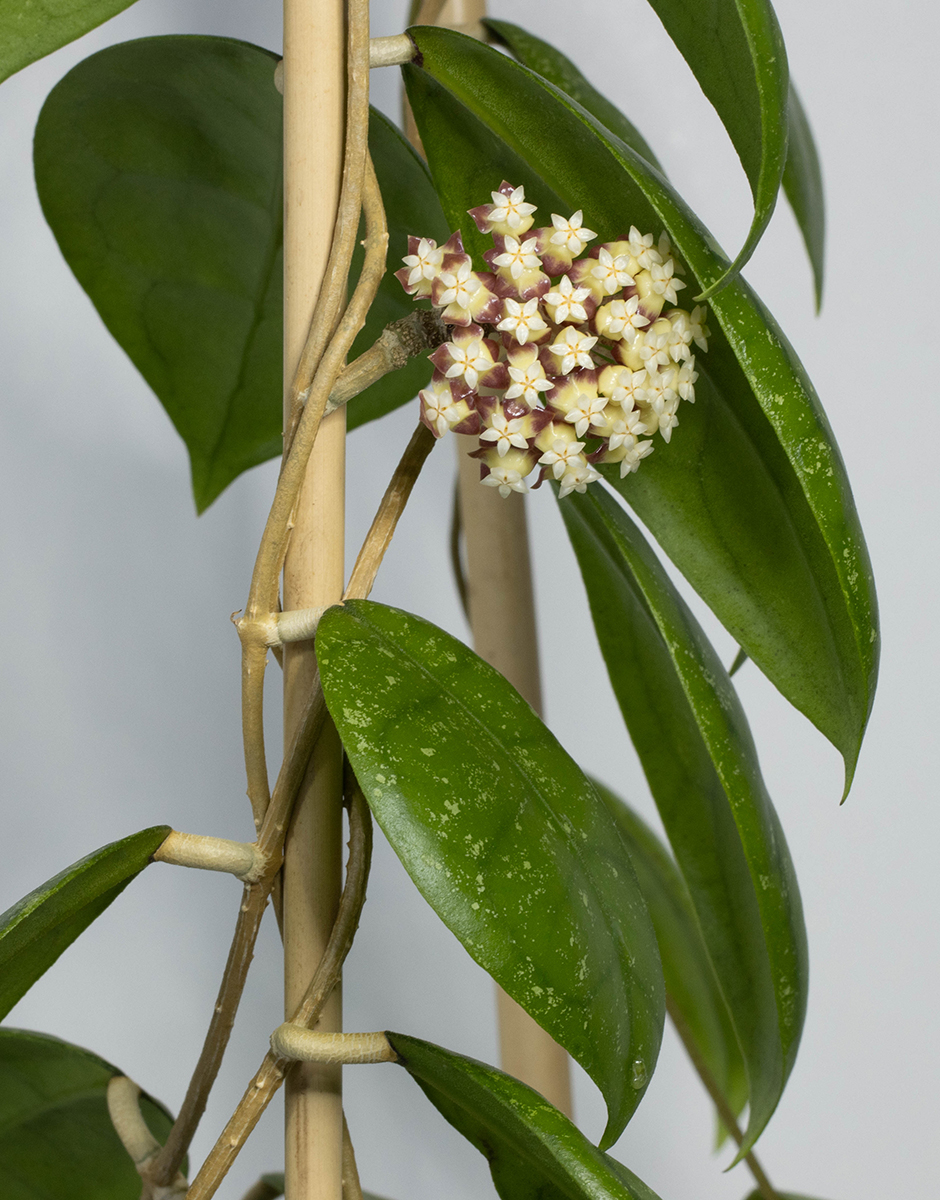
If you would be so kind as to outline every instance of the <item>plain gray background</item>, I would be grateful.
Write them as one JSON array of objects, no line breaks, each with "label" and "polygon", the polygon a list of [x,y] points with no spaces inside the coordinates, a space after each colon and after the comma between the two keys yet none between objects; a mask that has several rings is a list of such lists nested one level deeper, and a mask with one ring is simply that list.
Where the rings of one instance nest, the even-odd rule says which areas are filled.
[{"label": "plain gray background", "polygon": [[[842,809],[839,756],[749,665],[736,677],[799,874],[810,936],[812,983],[808,1021],[794,1077],[759,1152],[777,1186],[832,1200],[935,1196],[938,1042],[936,729],[936,320],[929,296],[937,261],[938,10],[920,0],[892,4],[778,0],[791,63],[822,153],[830,221],[823,316],[814,317],[808,262],[784,202],[746,274],[783,325],[818,387],[847,462],[880,587],[884,638],[880,689],[852,795]],[[30,134],[45,94],[75,62],[108,43],[159,33],[214,31],[278,48],[281,13],[275,4],[142,0],[119,18],[5,83],[0,91],[0,304],[2,551],[2,779],[5,834],[0,909],[93,848],[152,823],[240,838],[251,836],[239,748],[238,645],[228,614],[241,607],[275,474],[273,463],[245,475],[198,521],[193,513],[185,451],[162,411],[79,290],[41,218],[30,173]],[[14,1010],[12,1023],[69,1038],[109,1058],[175,1109],[204,1032],[238,901],[238,885],[228,878],[159,866],[148,869]],[[490,10],[559,44],[650,138],[675,183],[729,250],[741,244],[749,219],[749,190],[719,122],[643,0],[503,0]],[[495,1062],[494,1008],[489,982],[416,894],[388,847],[379,843],[365,918],[345,976],[347,1028],[398,1028]],[[547,719],[573,756],[652,816],[652,808],[596,650],[586,638],[577,677],[552,671],[558,626],[587,628],[583,593],[551,496],[539,492],[530,505],[546,673]],[[346,1104],[365,1186],[397,1200],[467,1199],[493,1194],[483,1160],[446,1126],[397,1067],[349,1069]],[[668,1030],[658,1071],[641,1108],[615,1152],[666,1200],[734,1200],[751,1188],[743,1166],[724,1176],[728,1152],[712,1158],[710,1106]],[[447,570],[444,538],[454,451],[440,446],[425,471],[374,594],[467,636]],[[265,931],[228,1060],[193,1153],[206,1153],[281,1018],[274,922]],[[351,435],[349,541],[352,556],[416,415],[409,408]],[[236,1200],[259,1173],[281,1165],[279,1114],[272,1108],[221,1194]],[[603,1127],[602,1101],[587,1079],[577,1078],[578,1121],[595,1138]],[[401,31],[405,4],[374,5],[375,35]],[[374,78],[375,101],[394,113],[398,81],[394,70]],[[728,661],[731,640],[704,617]]]}]

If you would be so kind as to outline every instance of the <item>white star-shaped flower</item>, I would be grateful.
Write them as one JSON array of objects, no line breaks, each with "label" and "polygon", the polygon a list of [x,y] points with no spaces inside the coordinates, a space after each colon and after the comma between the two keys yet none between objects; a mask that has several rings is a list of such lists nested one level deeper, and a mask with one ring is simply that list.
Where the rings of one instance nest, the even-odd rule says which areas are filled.
[{"label": "white star-shaped flower", "polygon": [[576,465],[566,472],[561,479],[561,485],[558,498],[563,498],[573,491],[584,493],[588,484],[600,478],[599,472],[589,464]]},{"label": "white star-shaped flower", "polygon": [[659,367],[669,365],[670,361],[669,346],[669,338],[667,332],[653,333],[648,331],[634,341],[634,347],[642,361],[646,370],[652,375],[656,372]]},{"label": "white star-shaped flower", "polygon": [[704,320],[707,311],[705,306],[698,305],[693,309],[689,319],[691,336],[694,341],[703,351],[707,351],[707,339],[710,332]]},{"label": "white star-shaped flower", "polygon": [[493,223],[506,224],[512,231],[524,231],[522,227],[528,228],[531,222],[527,222],[527,218],[536,211],[536,206],[526,202],[524,198],[524,188],[520,186],[515,188],[507,195],[497,191],[491,193],[493,207],[489,215],[489,220]]},{"label": "white star-shaped flower", "polygon": [[505,393],[505,399],[510,400],[520,398],[530,405],[537,405],[540,400],[540,393],[552,389],[553,383],[546,378],[543,366],[536,356],[526,365],[509,365],[508,370],[512,383]]},{"label": "white star-shaped flower", "polygon": [[615,450],[626,444],[630,447],[637,442],[639,435],[645,431],[642,415],[637,409],[622,412],[622,416],[615,418],[611,421],[612,433],[608,435],[608,445],[610,450]]},{"label": "white star-shaped flower", "polygon": [[635,472],[643,458],[652,453],[655,447],[651,440],[641,440],[633,447],[629,449],[626,455],[621,461],[620,475],[623,479],[627,474]]},{"label": "white star-shaped flower", "polygon": [[631,286],[636,282],[629,270],[630,259],[624,255],[612,256],[610,252],[602,247],[598,253],[598,264],[594,266],[591,273],[593,277],[599,280],[605,295],[612,295],[626,287]]},{"label": "white star-shaped flower", "polygon": [[434,280],[440,272],[444,254],[443,248],[438,248],[435,241],[431,239],[421,238],[418,244],[415,254],[407,254],[402,260],[406,266],[410,268],[408,279],[408,287],[413,286],[422,280]]},{"label": "white star-shaped flower", "polygon": [[535,251],[538,243],[536,238],[531,238],[522,243],[511,235],[507,235],[504,240],[504,251],[492,260],[495,266],[508,269],[512,278],[517,279],[527,270],[538,270],[541,266],[541,261]]},{"label": "white star-shaped flower", "polygon": [[534,298],[523,303],[507,298],[504,302],[505,316],[497,326],[498,330],[510,333],[521,344],[528,342],[533,334],[544,332],[548,327],[538,310],[538,299]]},{"label": "white star-shaped flower", "polygon": [[674,304],[678,303],[677,290],[687,287],[683,281],[674,277],[675,264],[673,259],[669,258],[660,264],[655,263],[650,267],[651,284],[653,292],[664,297],[664,299]]},{"label": "white star-shaped flower", "polygon": [[555,230],[550,239],[550,244],[560,246],[576,257],[582,252],[588,241],[592,240],[598,235],[593,231],[583,227],[583,210],[578,210],[568,220],[556,214],[550,215]]},{"label": "white star-shaped flower", "polygon": [[485,485],[498,488],[501,496],[506,499],[512,491],[523,493],[529,490],[519,470],[501,467],[491,468],[490,472],[482,481]]},{"label": "white star-shaped flower", "polygon": [[476,339],[463,346],[452,343],[446,343],[446,348],[452,360],[452,365],[444,372],[447,378],[463,377],[469,388],[476,389],[479,382],[479,375],[489,370],[493,365],[492,357],[486,353],[481,339]]},{"label": "white star-shaped flower", "polygon": [[582,452],[585,443],[578,441],[568,441],[562,438],[558,438],[553,441],[551,450],[545,452],[538,460],[540,464],[552,467],[554,479],[561,479],[566,472],[580,466],[587,466],[587,462]]},{"label": "white star-shaped flower", "polygon": [[436,301],[437,307],[445,307],[454,304],[462,308],[468,308],[474,295],[482,285],[480,280],[473,274],[471,261],[467,258],[460,265],[455,272],[443,272],[440,276],[440,280],[444,287]]},{"label": "white star-shaped flower", "polygon": [[576,437],[582,437],[588,429],[604,411],[608,403],[608,398],[603,396],[592,396],[582,393],[579,397],[579,402],[566,412],[564,420],[575,426]]},{"label": "white star-shaped flower", "polygon": [[548,347],[551,352],[561,358],[561,374],[566,375],[577,366],[589,369],[593,368],[595,364],[590,352],[599,339],[595,336],[590,336],[568,325],[562,331],[557,342]]},{"label": "white star-shaped flower", "polygon": [[563,275],[555,290],[546,294],[543,298],[556,324],[572,321],[580,322],[588,319],[583,302],[590,294],[590,288],[575,288],[569,276]]},{"label": "white star-shaped flower", "polygon": [[667,443],[671,440],[671,432],[678,424],[677,411],[680,400],[674,392],[672,398],[665,400],[661,403],[654,405],[659,424],[659,431]]},{"label": "white star-shaped flower", "polygon": [[439,380],[419,393],[424,414],[438,439],[450,430],[452,424],[458,423],[463,414],[456,404],[449,385]]},{"label": "white star-shaped flower", "polygon": [[653,246],[653,237],[652,233],[641,235],[635,226],[631,226],[628,238],[631,253],[642,268],[649,270],[654,263],[659,263],[661,258],[657,250]]},{"label": "white star-shaped flower", "polygon": [[620,371],[610,392],[611,400],[622,407],[625,412],[647,402],[647,387],[649,376],[646,370],[631,371],[626,368]]},{"label": "white star-shaped flower", "polygon": [[596,315],[597,326],[604,336],[632,342],[640,330],[649,324],[649,319],[639,311],[639,298],[634,296],[627,300],[614,300],[600,308]]},{"label": "white star-shaped flower", "polygon": [[521,432],[524,422],[523,418],[508,419],[505,414],[497,410],[493,413],[488,422],[488,427],[481,435],[481,440],[495,442],[497,451],[500,457],[505,456],[511,446],[521,449],[527,449],[527,440]]},{"label": "white star-shaped flower", "polygon": [[694,403],[695,397],[694,384],[698,377],[698,373],[694,369],[695,359],[692,357],[680,367],[673,368],[669,382],[671,387],[681,399],[690,403]]}]

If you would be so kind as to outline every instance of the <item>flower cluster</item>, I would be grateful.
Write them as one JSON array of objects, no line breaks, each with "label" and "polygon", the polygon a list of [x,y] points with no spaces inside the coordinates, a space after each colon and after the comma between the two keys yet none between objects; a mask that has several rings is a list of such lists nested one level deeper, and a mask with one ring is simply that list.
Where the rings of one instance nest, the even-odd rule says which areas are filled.
[{"label": "flower cluster", "polygon": [[598,235],[584,227],[581,210],[566,218],[552,213],[552,226],[533,229],[535,206],[525,201],[524,190],[504,182],[489,203],[469,211],[481,232],[492,235],[494,247],[483,255],[490,271],[476,272],[457,232],[441,248],[431,239],[411,237],[404,267],[395,274],[414,298],[429,298],[453,333],[430,357],[436,368],[430,385],[420,393],[421,419],[437,438],[451,430],[479,438],[482,481],[505,495],[528,490],[526,477],[539,466],[538,487],[547,476],[559,481],[561,497],[599,478],[597,464],[619,462],[622,478],[652,452],[657,430],[668,443],[676,424],[679,401],[694,402],[695,364],[692,343],[706,351],[708,334],[702,306],[688,312],[678,306],[678,292],[687,285],[677,277],[667,235],[657,241],[632,226],[627,236],[582,253]]}]

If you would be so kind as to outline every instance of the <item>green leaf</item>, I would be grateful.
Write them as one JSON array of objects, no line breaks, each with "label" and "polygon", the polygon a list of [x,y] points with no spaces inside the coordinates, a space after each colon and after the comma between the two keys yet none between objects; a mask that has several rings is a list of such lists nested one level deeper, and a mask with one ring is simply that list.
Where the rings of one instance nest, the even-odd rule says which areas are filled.
[{"label": "green leaf", "polygon": [[[877,614],[870,566],[843,465],[818,399],[790,345],[746,283],[737,278],[713,298],[710,347],[696,362],[698,404],[684,407],[681,429],[636,474],[617,484],[656,538],[746,652],[780,689],[843,753],[850,782],[872,701],[877,670]],[[728,261],[683,201],[641,157],[594,122],[551,85],[502,54],[452,31],[422,27],[412,30],[424,65],[404,68],[409,95],[445,215],[460,226],[469,251],[478,257],[489,244],[465,213],[505,178],[526,187],[527,196],[547,212],[580,209],[603,241],[619,236],[631,224],[656,233],[664,227],[700,284],[717,280]]]},{"label": "green leaf", "polygon": [[[589,83],[575,65],[554,47],[511,23],[486,18],[483,23],[494,36],[495,41],[507,47],[518,61],[544,77],[578,103],[616,136],[664,174],[664,170],[647,142],[624,114]],[[782,183],[801,230],[813,270],[818,311],[821,301],[823,273],[824,215],[821,171],[817,152],[803,107],[791,82],[788,103],[789,139]]]},{"label": "green leaf", "polygon": [[791,83],[789,93],[789,148],[783,178],[783,187],[802,234],[813,272],[817,312],[821,308],[824,270],[825,214],[822,176],[819,158],[806,113],[795,89]]},{"label": "green leaf", "polygon": [[63,254],[108,327],[160,399],[189,450],[196,507],[202,512],[239,473],[281,452],[282,265],[281,98],[274,85],[275,54],[231,39],[188,36],[150,38],[110,47],[79,63],[49,94],[37,124],[34,158],[39,199]]},{"label": "green leaf", "polygon": [[[394,275],[408,249],[408,235],[434,238],[440,246],[448,238],[449,230],[426,166],[397,128],[377,110],[371,110],[370,149],[381,189],[389,227],[388,268],[364,327],[352,345],[350,360],[367,350],[377,339],[386,325],[408,315],[416,306]],[[347,427],[352,430],[412,400],[430,380],[433,368],[427,356],[415,356],[406,366],[376,382],[350,402],[347,411]],[[350,270],[351,287],[361,268],[364,252],[358,245]],[[426,301],[417,307],[431,307]]]},{"label": "green leaf", "polygon": [[[122,1072],[94,1054],[47,1035],[5,1028],[0,1029],[0,1192],[5,1200],[138,1200],[142,1186],[139,1175],[113,1129],[105,1104],[108,1080]],[[141,1112],[157,1140],[165,1141],[173,1121],[168,1112],[152,1098],[141,1095]]]},{"label": "green leaf", "polygon": [[[80,63],[54,88],[40,114],[35,143],[36,180],[42,207],[64,256],[110,330],[158,396],[189,451],[196,508],[202,512],[241,472],[282,452],[282,100],[273,83],[275,54],[231,39],[198,36],[152,38],[111,47]],[[373,111],[369,144],[388,211],[393,262],[352,354],[368,349],[386,323],[408,314],[414,305],[393,275],[413,231],[447,236],[441,211],[424,166],[394,127]],[[431,375],[431,363],[420,358],[366,390],[350,409],[352,427],[413,398]]]},{"label": "green leaf", "polygon": [[754,204],[754,218],[744,245],[726,274],[709,285],[708,294],[725,285],[748,261],[768,224],[778,196],[787,155],[788,69],[784,42],[772,5],[764,0],[648,0],[721,119],[739,157],[751,187]]},{"label": "green leaf", "polygon": [[590,84],[574,63],[554,47],[510,22],[487,18],[482,21],[498,43],[508,48],[517,60],[546,79],[579,104],[616,136],[662,172],[662,167],[650,146],[629,119],[601,93]]},{"label": "green leaf", "polygon": [[761,778],[756,753],[743,710],[721,662],[636,525],[605,491],[596,488],[568,497],[559,504],[585,581],[595,628],[616,695],[691,897],[708,952],[729,1008],[749,1075],[749,1122],[744,1149],[749,1149],[772,1115],[793,1066],[805,1016],[808,975],[806,937],[799,894],[785,838]]},{"label": "green leaf", "polygon": [[748,1099],[747,1073],[728,1009],[708,954],[688,890],[674,861],[653,830],[621,799],[598,782],[594,783],[610,810],[628,846],[636,875],[651,915],[660,952],[667,993],[711,1075],[737,1116],[741,1113]]},{"label": "green leaf", "polygon": [[170,826],[155,826],[105,846],[77,862],[26,896],[0,916],[0,1021],[9,1011],[70,944],[98,917],[145,866],[170,832]]},{"label": "green leaf", "polygon": [[622,840],[595,788],[509,683],[459,641],[418,617],[374,603],[356,601],[328,611],[317,630],[317,653],[326,701],[363,790],[385,834],[423,895],[471,954],[588,1072],[603,1092],[610,1114],[603,1144],[615,1142],[640,1099],[656,1062],[663,1021],[662,975],[653,931]]},{"label": "green leaf", "polygon": [[133,0],[3,0],[0,4],[0,82],[37,60],[80,37],[129,7]]},{"label": "green leaf", "polygon": [[656,1195],[624,1166],[594,1146],[567,1118],[530,1087],[492,1067],[407,1035],[386,1033],[402,1064],[445,1118],[487,1157],[497,1192],[506,1200],[656,1200]]}]

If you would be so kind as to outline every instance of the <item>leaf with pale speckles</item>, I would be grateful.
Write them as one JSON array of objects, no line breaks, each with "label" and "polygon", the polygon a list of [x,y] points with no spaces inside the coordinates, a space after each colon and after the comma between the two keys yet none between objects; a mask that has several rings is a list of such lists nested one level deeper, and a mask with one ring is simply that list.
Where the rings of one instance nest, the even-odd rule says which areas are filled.
[{"label": "leaf with pale speckles", "polygon": [[594,787],[511,685],[460,641],[416,616],[364,600],[329,610],[318,627],[317,652],[326,701],[360,783],[382,829],[423,895],[471,954],[589,1073],[606,1097],[609,1118],[603,1145],[615,1142],[641,1097],[657,1059],[663,1019],[663,979],[653,930],[620,832]]},{"label": "leaf with pale speckles", "polygon": [[[617,465],[602,469],[759,669],[842,751],[848,789],[874,696],[878,657],[877,610],[870,564],[841,457],[813,387],[784,335],[748,285],[738,277],[712,298],[707,321],[712,331],[707,354],[696,353],[698,403],[681,407],[679,429],[637,472],[621,482]],[[646,160],[545,79],[485,45],[452,31],[419,26],[412,31],[422,58],[404,69],[409,96],[444,212],[477,260],[489,243],[466,214],[505,178],[526,188],[526,196],[545,215],[583,209],[585,222],[605,241],[622,236],[631,224],[656,235],[665,229],[685,264],[678,268],[690,285],[683,297],[719,279],[729,261],[685,202]]]},{"label": "leaf with pale speckles", "polygon": [[772,1115],[794,1064],[805,1013],[808,981],[806,939],[799,891],[783,833],[764,784],[746,717],[723,665],[641,533],[613,497],[599,486],[559,502],[585,582],[596,632],[619,703],[691,897],[704,940],[739,1039],[749,1078],[748,1149]]},{"label": "leaf with pale speckles", "polygon": [[444,1117],[487,1157],[497,1193],[505,1200],[656,1200],[656,1194],[623,1165],[597,1148],[561,1113],[528,1086],[495,1068],[417,1039],[389,1031],[388,1038],[404,1066]]}]

